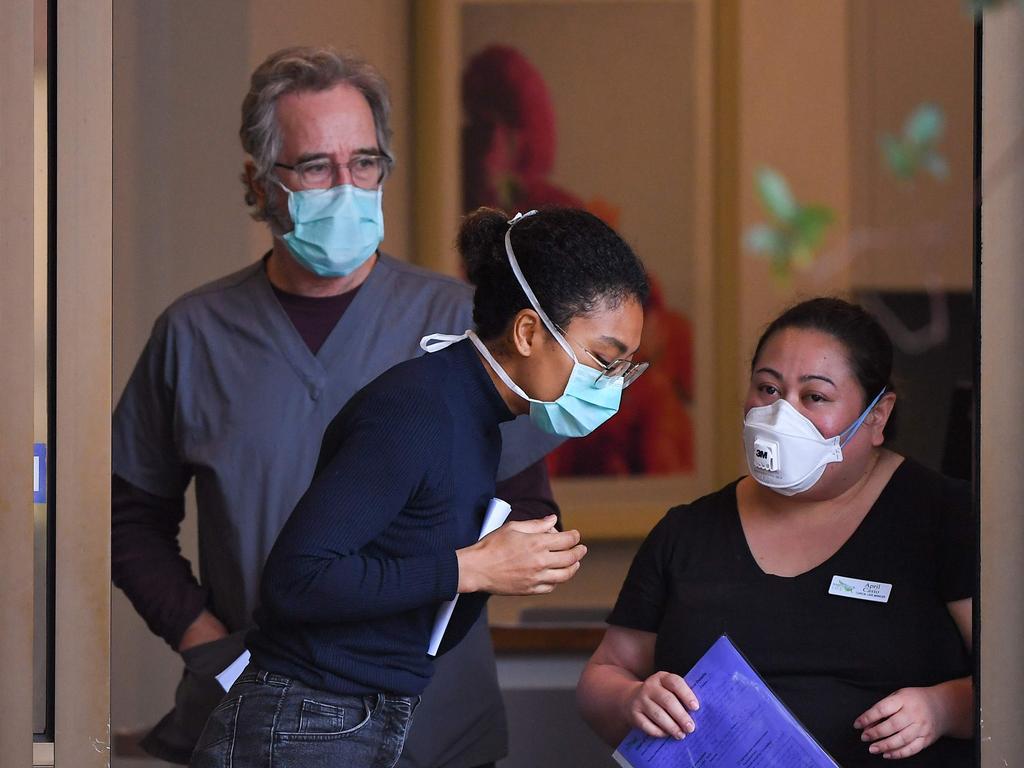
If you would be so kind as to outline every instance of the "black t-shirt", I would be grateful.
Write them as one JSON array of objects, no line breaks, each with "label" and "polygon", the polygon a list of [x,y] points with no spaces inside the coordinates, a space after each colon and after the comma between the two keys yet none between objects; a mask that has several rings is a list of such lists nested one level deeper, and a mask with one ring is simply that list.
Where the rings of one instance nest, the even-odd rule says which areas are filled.
[{"label": "black t-shirt", "polygon": [[[736,499],[736,482],[693,503],[671,509],[649,535],[637,553],[608,623],[656,633],[655,668],[684,675],[720,634],[727,633],[786,704],[844,768],[879,765],[886,761],[870,754],[852,722],[879,700],[903,687],[928,686],[971,674],[971,661],[945,604],[974,595],[976,527],[972,519],[969,486],[935,473],[908,459],[899,466],[865,519],[837,552],[823,563],[793,578],[765,574],[755,561],[742,530]],[[971,741],[946,738],[899,764],[903,766],[970,766],[973,752]],[[882,603],[828,594],[834,576],[892,584],[888,602]]]}]

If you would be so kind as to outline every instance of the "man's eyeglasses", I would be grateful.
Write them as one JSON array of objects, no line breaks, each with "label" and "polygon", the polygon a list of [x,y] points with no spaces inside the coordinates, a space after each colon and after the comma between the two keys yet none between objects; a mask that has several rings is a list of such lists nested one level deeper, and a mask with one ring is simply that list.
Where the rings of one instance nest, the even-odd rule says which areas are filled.
[{"label": "man's eyeglasses", "polygon": [[[581,344],[579,344],[580,348],[597,364],[601,371],[596,380],[596,386],[603,387],[613,384],[621,378],[623,390],[631,384],[649,367],[649,362],[635,362],[623,359],[616,359],[607,363]],[[557,325],[555,326],[567,340],[569,337],[562,328]]]},{"label": "man's eyeglasses", "polygon": [[328,158],[315,158],[293,165],[275,162],[275,167],[280,167],[294,172],[298,177],[303,187],[312,189],[332,187],[342,167],[347,168],[354,186],[365,189],[374,189],[383,181],[390,169],[392,161],[388,155],[382,154],[355,154],[345,163],[336,163]]}]

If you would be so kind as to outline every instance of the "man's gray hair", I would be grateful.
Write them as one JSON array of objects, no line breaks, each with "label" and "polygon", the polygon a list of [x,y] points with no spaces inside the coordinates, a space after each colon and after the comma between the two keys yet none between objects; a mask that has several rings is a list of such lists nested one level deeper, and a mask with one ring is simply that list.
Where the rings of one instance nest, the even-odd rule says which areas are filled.
[{"label": "man's gray hair", "polygon": [[[390,99],[387,85],[380,73],[366,61],[326,47],[291,47],[273,53],[252,73],[249,91],[242,102],[242,120],[239,133],[243,149],[252,157],[255,168],[253,180],[265,180],[272,172],[281,150],[282,138],[276,114],[277,101],[284,94],[302,91],[323,91],[340,84],[346,84],[359,90],[367,100],[373,116],[379,149],[391,159]],[[265,208],[257,208],[257,196],[246,186],[245,203],[252,207],[251,216],[258,221],[272,218],[272,212]]]}]

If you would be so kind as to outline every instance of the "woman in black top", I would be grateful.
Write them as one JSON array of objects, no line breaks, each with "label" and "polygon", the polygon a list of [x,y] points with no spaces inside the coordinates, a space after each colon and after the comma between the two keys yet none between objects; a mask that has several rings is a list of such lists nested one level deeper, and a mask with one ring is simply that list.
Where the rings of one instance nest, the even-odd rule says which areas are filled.
[{"label": "woman in black top", "polygon": [[700,704],[682,677],[721,633],[726,633],[809,730],[844,768],[879,764],[883,758],[904,758],[907,765],[962,767],[972,761],[971,601],[975,568],[969,489],[882,447],[895,402],[890,383],[892,346],[883,329],[860,308],[836,299],[815,299],[795,306],[770,324],[757,345],[745,407],[744,443],[751,474],[691,504],[670,510],[640,548],[611,616],[608,632],[583,673],[577,695],[584,717],[609,743],[617,743],[632,726],[656,737],[682,738],[695,728],[689,713]]},{"label": "woman in black top", "polygon": [[481,209],[464,222],[458,243],[474,286],[474,331],[462,337],[424,338],[429,354],[395,366],[358,392],[327,427],[313,481],[284,526],[265,565],[256,628],[246,637],[252,660],[209,718],[192,759],[192,766],[276,766],[335,765],[389,768],[398,760],[416,702],[434,671],[427,645],[440,604],[463,593],[443,639],[450,648],[477,618],[486,594],[544,594],[574,575],[585,552],[577,531],[554,532],[555,518],[510,523],[477,542],[483,516],[493,495],[501,443],[499,424],[526,412],[540,428],[565,437],[584,435],[615,413],[621,392],[646,367],[630,361],[640,341],[647,282],[642,265],[626,244],[598,218],[581,211],[553,209],[508,220],[498,212]]}]

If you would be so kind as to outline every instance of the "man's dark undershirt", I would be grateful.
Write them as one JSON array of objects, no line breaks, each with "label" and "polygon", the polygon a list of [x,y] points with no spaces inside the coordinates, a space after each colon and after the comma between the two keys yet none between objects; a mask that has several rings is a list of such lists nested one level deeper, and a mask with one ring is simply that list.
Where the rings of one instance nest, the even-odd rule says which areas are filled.
[{"label": "man's dark undershirt", "polygon": [[338,295],[322,297],[309,297],[285,292],[272,285],[275,295],[294,326],[314,356],[318,353],[322,345],[358,293],[359,287]]}]

